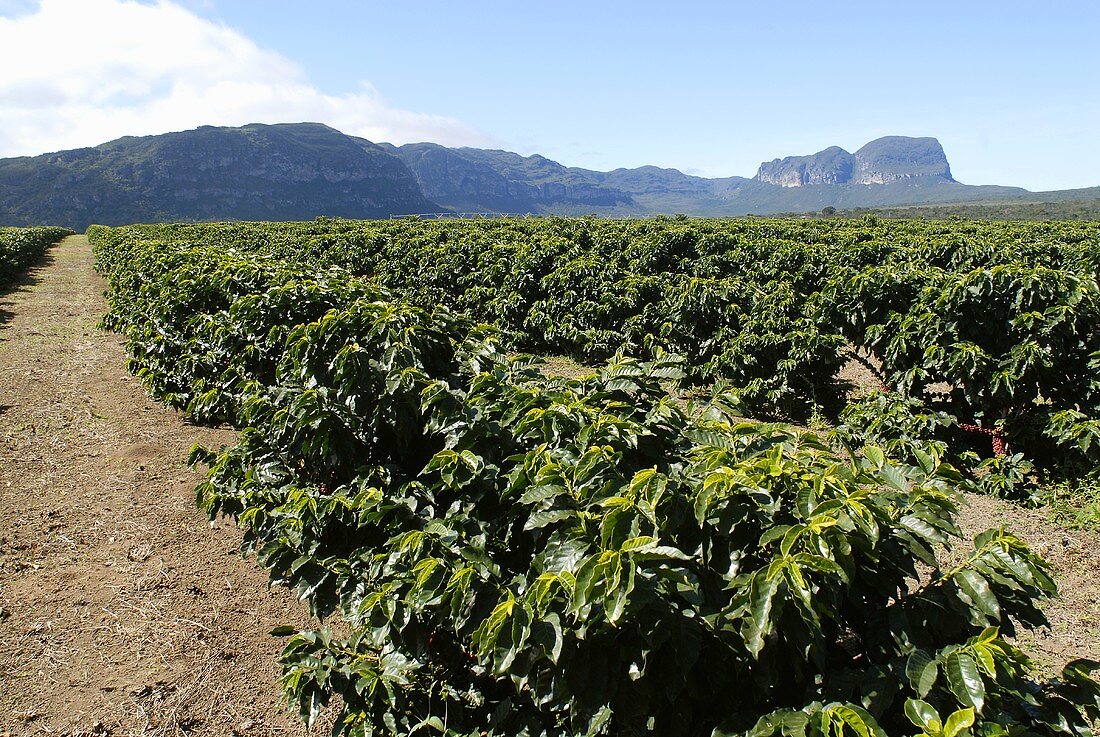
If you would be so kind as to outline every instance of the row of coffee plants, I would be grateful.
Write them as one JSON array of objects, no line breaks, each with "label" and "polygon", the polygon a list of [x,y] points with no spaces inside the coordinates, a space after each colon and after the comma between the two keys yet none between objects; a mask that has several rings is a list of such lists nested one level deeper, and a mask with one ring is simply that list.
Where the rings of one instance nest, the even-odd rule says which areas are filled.
[{"label": "row of coffee plants", "polygon": [[550,218],[459,221],[318,221],[309,223],[146,226],[126,229],[121,237],[210,245],[366,277],[417,305],[440,305],[499,328],[509,350],[568,355],[590,363],[621,352],[645,359],[666,352],[685,356],[688,379],[705,385],[722,378],[736,389],[747,415],[803,419],[816,410],[837,422],[849,393],[836,377],[843,364],[858,358],[874,371],[883,388],[902,393],[905,403],[947,418],[926,441],[945,442],[957,465],[968,467],[1002,453],[1042,469],[1096,467],[1100,457],[1100,293],[1100,228],[1094,223],[942,223],[887,221],[688,220],[671,218],[628,221]]},{"label": "row of coffee plants", "polygon": [[276,258],[259,242],[245,248],[136,237],[134,231],[91,230],[98,264],[110,283],[108,325],[127,336],[132,366],[156,394],[198,418],[232,422],[242,429],[236,444],[219,452],[195,451],[211,469],[197,499],[210,515],[230,514],[245,528],[244,548],[324,617],[338,611],[347,621],[346,635],[284,629],[283,688],[308,722],[334,701],[337,735],[666,735],[1087,735],[1100,712],[1100,685],[1089,675],[1098,663],[1075,661],[1048,680],[1005,638],[1044,623],[1040,602],[1056,591],[1047,566],[1020,540],[1001,529],[984,532],[951,566],[942,563],[945,544],[963,546],[955,521],[959,475],[930,445],[908,448],[908,463],[874,445],[854,447],[781,425],[741,421],[739,396],[724,392],[687,411],[669,399],[664,382],[678,378],[686,364],[655,347],[650,361],[617,357],[584,379],[547,378],[533,359],[501,354],[498,333],[442,306],[418,307],[347,271]]},{"label": "row of coffee plants", "polygon": [[42,256],[47,248],[66,236],[71,235],[72,231],[57,227],[6,228],[0,228],[0,285],[10,281]]}]

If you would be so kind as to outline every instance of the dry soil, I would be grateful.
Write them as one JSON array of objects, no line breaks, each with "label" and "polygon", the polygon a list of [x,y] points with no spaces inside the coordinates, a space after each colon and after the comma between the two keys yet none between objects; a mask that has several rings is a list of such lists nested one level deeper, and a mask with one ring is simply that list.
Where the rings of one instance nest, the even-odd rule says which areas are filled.
[{"label": "dry soil", "polygon": [[284,735],[304,733],[298,719],[279,703],[277,655],[281,641],[268,634],[276,625],[308,623],[304,607],[283,589],[269,588],[262,568],[238,555],[240,532],[223,521],[211,526],[194,505],[192,489],[199,476],[185,465],[192,443],[216,447],[233,439],[229,431],[191,426],[150,398],[125,368],[126,356],[118,337],[96,328],[106,306],[86,238],[73,236],[51,250],[42,264],[0,298],[0,735]]}]

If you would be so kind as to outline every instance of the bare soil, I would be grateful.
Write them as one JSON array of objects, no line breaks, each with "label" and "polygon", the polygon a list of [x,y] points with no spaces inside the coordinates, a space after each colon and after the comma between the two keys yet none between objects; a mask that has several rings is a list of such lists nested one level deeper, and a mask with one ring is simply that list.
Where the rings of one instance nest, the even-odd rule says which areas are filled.
[{"label": "bare soil", "polygon": [[[52,249],[44,263],[0,297],[0,735],[305,735],[302,725],[279,702],[277,655],[282,641],[267,634],[278,624],[309,625],[306,609],[285,590],[269,587],[263,570],[238,555],[240,532],[223,521],[210,526],[193,504],[193,488],[200,475],[185,466],[186,453],[195,441],[212,448],[232,441],[232,431],[194,427],[150,398],[125,368],[126,355],[119,338],[95,327],[106,306],[86,239],[74,236]],[[1087,533],[1068,532],[1048,522],[1043,512],[1023,510],[995,499],[970,497],[961,522],[970,533],[1003,523],[1034,544],[1054,565],[1064,595],[1048,607],[1052,628],[1022,637],[1021,642],[1046,669],[1080,656],[1100,657],[1100,539]]]},{"label": "bare soil", "polygon": [[0,298],[0,735],[304,735],[300,721],[279,702],[277,655],[282,641],[268,634],[277,624],[309,624],[303,605],[283,589],[269,587],[264,570],[238,554],[241,533],[224,521],[211,526],[193,504],[193,488],[200,475],[186,466],[186,455],[195,441],[214,448],[232,441],[232,432],[192,426],[150,398],[125,368],[126,356],[119,338],[95,327],[106,306],[86,239],[74,236],[51,250],[43,264]]},{"label": "bare soil", "polygon": [[[1052,523],[1046,510],[1022,508],[991,497],[966,494],[966,503],[959,520],[963,531],[970,537],[989,528],[1002,526],[1028,543],[1030,547],[1052,565],[1061,595],[1043,607],[1051,626],[1031,632],[1020,631],[1017,643],[1047,675],[1056,675],[1065,663],[1075,658],[1100,659],[1100,536],[1084,531],[1064,529]],[[973,549],[969,545],[961,554]]]}]

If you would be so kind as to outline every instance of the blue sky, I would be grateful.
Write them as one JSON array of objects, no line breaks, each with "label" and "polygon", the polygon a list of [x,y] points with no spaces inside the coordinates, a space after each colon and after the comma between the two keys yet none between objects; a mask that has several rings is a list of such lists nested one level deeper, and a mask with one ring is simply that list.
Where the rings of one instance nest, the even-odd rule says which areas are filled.
[{"label": "blue sky", "polygon": [[[165,69],[137,80],[135,88],[90,106],[129,102],[172,86],[196,94],[190,98],[175,96],[146,115],[128,108],[105,118],[180,130],[198,123],[239,124],[250,113],[261,123],[307,115],[358,133],[403,142],[431,136],[445,143],[490,146],[546,155],[567,164],[604,169],[654,163],[708,176],[752,175],[762,160],[840,145],[852,151],[881,134],[928,135],[941,139],[958,180],[1049,189],[1100,185],[1100,3],[926,2],[865,3],[625,2],[313,2],[274,0],[182,0],[149,4],[151,11],[188,13],[209,36],[226,32],[232,41],[202,42],[230,59],[198,71]],[[0,0],[0,13],[26,17],[71,3],[132,6],[124,0],[23,0]],[[202,84],[223,89],[237,69],[260,69],[240,81],[250,106],[229,102],[229,93],[207,94]],[[264,58],[283,70],[291,91],[280,91],[278,75],[263,72]],[[209,58],[179,45],[164,52],[188,58]]]}]

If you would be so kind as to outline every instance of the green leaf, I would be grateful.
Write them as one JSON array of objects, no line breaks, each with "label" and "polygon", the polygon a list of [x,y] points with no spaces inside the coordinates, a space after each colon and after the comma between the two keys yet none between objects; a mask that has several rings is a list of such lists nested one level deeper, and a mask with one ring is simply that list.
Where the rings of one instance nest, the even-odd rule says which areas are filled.
[{"label": "green leaf", "polygon": [[532,639],[544,648],[551,661],[557,664],[560,659],[564,641],[563,631],[560,616],[552,611],[541,620],[532,625]]},{"label": "green leaf", "polygon": [[613,713],[610,707],[606,706],[602,706],[592,715],[587,724],[583,737],[596,737],[607,733],[607,728],[610,724]]},{"label": "green leaf", "polygon": [[966,708],[955,712],[949,716],[943,728],[943,733],[944,737],[955,737],[965,730],[974,725],[975,721],[975,711],[971,708]]},{"label": "green leaf", "polygon": [[767,529],[760,537],[758,543],[761,547],[765,546],[772,542],[781,538],[786,534],[791,527],[790,525],[777,525]]},{"label": "green leaf", "polygon": [[891,464],[881,466],[879,472],[879,476],[888,486],[905,493],[909,491],[911,484],[911,480],[901,469]]},{"label": "green leaf", "polygon": [[745,639],[746,645],[751,655],[758,656],[764,645],[765,638],[770,630],[770,618],[773,606],[773,600],[778,590],[780,583],[780,577],[770,577],[762,570],[753,575],[750,585],[749,594],[749,615],[742,627],[742,634]]},{"label": "green leaf", "polygon": [[620,552],[626,553],[630,552],[643,551],[655,547],[658,540],[651,536],[638,536],[625,540],[620,547]]},{"label": "green leaf", "polygon": [[974,709],[976,713],[981,713],[985,698],[985,686],[976,663],[971,656],[963,652],[956,651],[947,656],[944,663],[944,669],[947,676],[950,689],[963,705]]},{"label": "green leaf", "polygon": [[911,654],[906,665],[906,675],[911,685],[922,699],[930,692],[936,681],[939,674],[938,661],[926,652],[918,649]]},{"label": "green leaf", "polygon": [[[833,704],[826,708],[826,712],[830,717],[831,722],[840,721],[859,737],[886,737],[885,733],[870,714],[864,709],[853,704]],[[837,734],[842,734],[842,730],[837,730]]]},{"label": "green leaf", "polygon": [[935,469],[935,461],[933,457],[919,448],[913,448],[913,456],[916,458],[921,469],[926,474],[932,474]]},{"label": "green leaf", "polygon": [[532,530],[541,528],[565,520],[576,517],[577,513],[571,510],[565,509],[561,510],[551,510],[534,512],[529,517],[524,526],[524,530]]},{"label": "green leaf", "polygon": [[962,569],[954,577],[960,588],[977,607],[995,621],[999,622],[1001,617],[1000,607],[996,597],[992,591],[987,580],[974,570],[968,569]]},{"label": "green leaf", "polygon": [[809,717],[805,711],[799,710],[782,709],[767,714],[760,718],[749,732],[716,730],[712,733],[711,737],[772,737],[778,733],[791,737],[805,737],[809,723]]},{"label": "green leaf", "polygon": [[635,582],[635,567],[629,555],[617,556],[619,569],[616,573],[617,586],[609,585],[604,604],[606,617],[611,624],[616,624],[621,618],[627,605],[630,593],[634,590]]},{"label": "green leaf", "polygon": [[922,700],[908,699],[905,703],[904,710],[907,717],[914,725],[931,734],[936,734],[940,732],[942,723],[939,715],[931,705]]},{"label": "green leaf", "polygon": [[863,447],[863,454],[871,463],[874,468],[882,468],[886,461],[885,455],[879,447],[871,445]]}]

